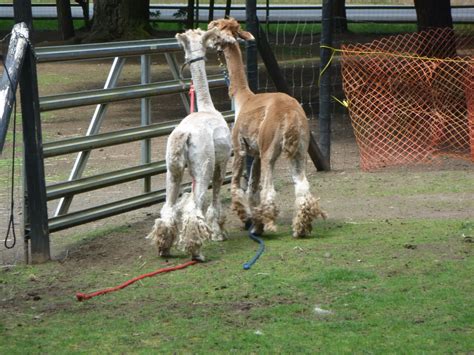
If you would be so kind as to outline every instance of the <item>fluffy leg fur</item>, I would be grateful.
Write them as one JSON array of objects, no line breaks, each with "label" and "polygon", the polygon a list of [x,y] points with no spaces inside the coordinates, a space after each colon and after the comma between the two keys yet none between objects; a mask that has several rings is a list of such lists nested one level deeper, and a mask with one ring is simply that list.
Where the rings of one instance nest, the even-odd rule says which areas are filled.
[{"label": "fluffy leg fur", "polygon": [[154,226],[150,234],[146,238],[151,240],[152,244],[156,245],[158,250],[159,255],[165,257],[170,255],[170,250],[176,238],[178,232],[176,222],[172,210],[173,209],[166,205],[162,209],[161,214],[161,218],[156,219]]},{"label": "fluffy leg fur", "polygon": [[232,192],[231,190],[232,198],[232,207],[231,205],[232,210],[236,212],[240,220],[244,223],[249,219],[251,215],[246,194],[241,188],[236,188],[232,187]]},{"label": "fluffy leg fur", "polygon": [[206,221],[209,226],[211,230],[211,240],[216,241],[223,241],[227,239],[227,233],[224,227],[225,221],[225,217],[220,206],[217,207],[212,204],[208,209],[206,215]]},{"label": "fluffy leg fur", "polygon": [[183,211],[182,220],[182,228],[180,232],[178,243],[178,247],[191,255],[194,260],[204,261],[205,259],[201,252],[201,248],[204,242],[210,239],[212,233],[210,228],[204,218],[201,211],[197,209],[193,200],[189,199]]},{"label": "fluffy leg fur", "polygon": [[263,223],[265,231],[276,231],[277,229],[275,222],[279,212],[275,202],[276,192],[273,185],[273,176],[274,160],[272,160],[268,163],[264,165],[262,159],[262,190],[260,195],[261,203],[252,210],[252,217],[255,226]]},{"label": "fluffy leg fur", "polygon": [[279,212],[277,206],[273,200],[266,203],[263,203],[259,206],[253,209],[252,217],[256,234],[259,228],[263,228],[265,231],[271,231],[273,232],[277,230],[275,223],[277,217]]},{"label": "fluffy leg fur", "polygon": [[295,202],[296,212],[292,225],[293,229],[293,237],[297,238],[306,236],[310,234],[312,230],[312,221],[320,215],[323,219],[327,219],[327,213],[320,209],[319,203],[319,199],[314,198],[310,193],[302,197],[298,197]]}]

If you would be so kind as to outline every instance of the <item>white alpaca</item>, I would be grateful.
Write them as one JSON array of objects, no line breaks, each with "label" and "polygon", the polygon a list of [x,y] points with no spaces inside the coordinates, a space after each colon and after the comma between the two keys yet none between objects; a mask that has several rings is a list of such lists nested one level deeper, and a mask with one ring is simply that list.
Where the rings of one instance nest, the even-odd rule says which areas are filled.
[{"label": "white alpaca", "polygon": [[[160,256],[170,256],[170,250],[178,235],[177,245],[191,255],[194,260],[204,261],[204,257],[201,252],[201,246],[206,239],[211,239],[217,241],[225,239],[224,222],[224,216],[219,198],[219,192],[225,176],[226,166],[231,153],[231,145],[230,132],[228,125],[221,114],[215,109],[209,91],[205,68],[206,41],[214,31],[206,31],[198,30],[189,30],[182,34],[177,34],[176,38],[185,51],[185,63],[189,65],[196,93],[198,112],[192,113],[182,120],[170,135],[167,142],[166,159],[167,168],[166,183],[166,201],[161,210],[161,217],[156,220],[153,230],[147,238],[151,238],[156,245]],[[192,193],[177,201],[183,176],[186,165],[192,178]],[[213,185],[212,202],[204,216],[205,195],[211,180]]]},{"label": "white alpaca", "polygon": [[[239,46],[237,39],[254,40],[253,36],[242,29],[237,21],[231,18],[217,20],[210,23],[208,29],[218,29],[218,32],[213,32],[208,44],[223,49],[229,72],[230,80],[229,95],[235,99],[236,120],[232,133],[232,140],[234,151],[233,173],[231,186],[232,194],[232,206],[244,223],[250,219],[254,226],[253,232],[260,233],[264,230],[275,230],[275,222],[278,212],[275,202],[276,194],[273,183],[273,174],[275,162],[282,153],[289,159],[295,188],[295,215],[293,219],[293,237],[300,237],[310,234],[312,227],[312,222],[317,216],[326,217],[325,212],[320,209],[318,201],[311,193],[305,170],[310,133],[305,112],[295,99],[283,93],[272,93],[254,94],[249,88]],[[244,159],[246,155],[254,156],[254,160],[251,171],[247,196],[241,186],[241,178],[244,166]]]}]

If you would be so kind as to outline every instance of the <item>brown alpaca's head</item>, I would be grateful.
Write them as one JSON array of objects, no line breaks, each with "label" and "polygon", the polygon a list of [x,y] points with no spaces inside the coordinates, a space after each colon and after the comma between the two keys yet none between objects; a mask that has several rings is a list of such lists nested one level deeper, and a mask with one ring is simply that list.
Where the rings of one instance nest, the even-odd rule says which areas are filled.
[{"label": "brown alpaca's head", "polygon": [[212,31],[213,35],[209,41],[210,45],[215,48],[220,49],[227,45],[236,43],[238,39],[249,40],[253,40],[255,39],[252,34],[246,31],[242,30],[240,24],[236,20],[232,18],[222,19],[212,21],[208,25],[208,30]]}]

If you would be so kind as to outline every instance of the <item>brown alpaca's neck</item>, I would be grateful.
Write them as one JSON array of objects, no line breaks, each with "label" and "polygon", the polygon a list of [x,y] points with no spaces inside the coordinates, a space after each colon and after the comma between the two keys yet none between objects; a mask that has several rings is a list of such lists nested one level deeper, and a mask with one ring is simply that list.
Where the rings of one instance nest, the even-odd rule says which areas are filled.
[{"label": "brown alpaca's neck", "polygon": [[236,44],[229,45],[225,47],[224,52],[225,57],[229,73],[230,80],[229,95],[235,99],[237,103],[246,101],[249,97],[255,95],[249,88],[244,65],[243,63],[242,56],[238,43],[234,43]]}]

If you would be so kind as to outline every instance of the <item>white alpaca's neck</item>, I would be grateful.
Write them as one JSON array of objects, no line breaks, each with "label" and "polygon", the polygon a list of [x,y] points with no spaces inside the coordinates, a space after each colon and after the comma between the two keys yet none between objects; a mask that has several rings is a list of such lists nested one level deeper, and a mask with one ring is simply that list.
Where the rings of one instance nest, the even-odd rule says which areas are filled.
[{"label": "white alpaca's neck", "polygon": [[229,95],[235,98],[236,106],[239,107],[246,101],[247,101],[249,97],[255,95],[249,88],[241,53],[240,48],[238,43],[225,46],[224,53],[229,73],[230,80]]},{"label": "white alpaca's neck", "polygon": [[195,90],[197,101],[197,105],[198,111],[216,111],[216,110],[213,104],[208,85],[208,82],[205,67],[205,60],[199,60],[190,64],[190,69],[193,82]]}]

